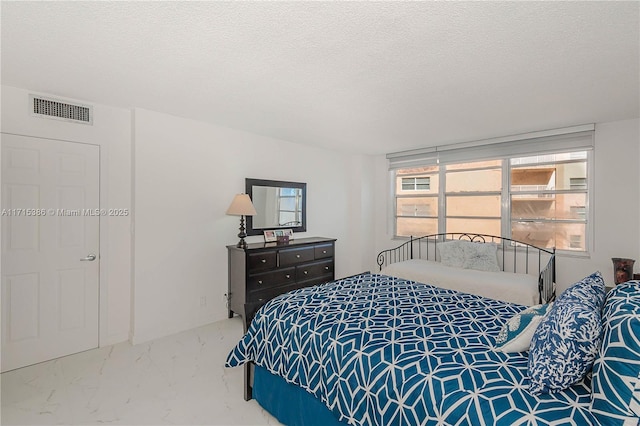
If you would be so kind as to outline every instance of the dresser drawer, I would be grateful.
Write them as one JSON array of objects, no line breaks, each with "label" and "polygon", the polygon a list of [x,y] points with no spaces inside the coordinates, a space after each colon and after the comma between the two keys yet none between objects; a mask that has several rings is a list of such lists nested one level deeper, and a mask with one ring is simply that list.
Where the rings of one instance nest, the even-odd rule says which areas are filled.
[{"label": "dresser drawer", "polygon": [[280,258],[280,266],[284,266],[293,265],[314,260],[314,247],[306,247],[302,248],[281,250],[279,254]]},{"label": "dresser drawer", "polygon": [[277,258],[276,251],[266,251],[262,252],[254,253],[249,253],[247,257],[248,267],[249,271],[253,272],[259,270],[272,269],[277,266]]},{"label": "dresser drawer", "polygon": [[327,244],[325,245],[321,245],[315,246],[315,259],[329,258],[333,257],[334,253],[334,248],[333,244]]},{"label": "dresser drawer", "polygon": [[333,260],[329,260],[325,261],[317,262],[296,266],[296,279],[299,281],[305,280],[317,277],[324,275],[328,275],[333,273]]},{"label": "dresser drawer", "polygon": [[294,267],[290,267],[257,274],[251,274],[247,279],[247,287],[248,291],[252,291],[275,286],[290,282],[295,282],[295,276],[296,272]]},{"label": "dresser drawer", "polygon": [[301,288],[301,285],[297,283],[291,283],[293,284],[288,284],[270,288],[266,288],[261,290],[250,293],[248,297],[251,303],[259,304],[262,305],[272,299],[289,291],[295,290]]}]

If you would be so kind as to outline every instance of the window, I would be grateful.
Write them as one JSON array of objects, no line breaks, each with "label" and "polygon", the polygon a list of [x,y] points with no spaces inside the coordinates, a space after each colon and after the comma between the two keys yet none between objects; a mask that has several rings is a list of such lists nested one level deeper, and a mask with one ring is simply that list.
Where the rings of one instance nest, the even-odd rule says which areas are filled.
[{"label": "window", "polygon": [[586,251],[589,197],[588,178],[589,151],[583,150],[539,155],[513,156],[477,161],[449,162],[421,167],[395,168],[395,235],[400,236],[419,236],[442,232],[473,232],[504,236],[542,247],[574,251]]},{"label": "window", "polygon": [[444,166],[445,180],[445,226],[446,232],[468,232],[471,228],[474,232],[494,235],[499,235],[501,230],[501,202],[502,180],[502,160],[452,164]]},{"label": "window", "polygon": [[302,209],[301,203],[302,199],[300,189],[294,188],[278,188],[277,208],[278,216],[278,222],[279,226],[300,226],[301,221]]},{"label": "window", "polygon": [[579,206],[570,206],[570,210],[571,216],[575,218],[586,219],[586,206],[581,206],[577,205]]},{"label": "window", "polygon": [[575,152],[510,159],[511,179],[510,204],[511,210],[511,237],[540,247],[555,247],[559,249],[586,251],[583,237],[586,233],[586,204],[588,196],[587,185],[587,152]]},{"label": "window", "polygon": [[570,235],[570,247],[576,249],[581,249],[583,245],[582,242],[582,235]]},{"label": "window", "polygon": [[573,189],[586,189],[587,185],[586,178],[580,177],[576,178],[570,178],[570,188]]},{"label": "window", "polygon": [[430,190],[430,177],[418,177],[402,178],[402,189],[406,191]]},{"label": "window", "polygon": [[398,170],[395,190],[396,198],[396,222],[399,235],[414,235],[437,232],[438,210],[438,183],[439,179],[437,167],[421,167]]}]

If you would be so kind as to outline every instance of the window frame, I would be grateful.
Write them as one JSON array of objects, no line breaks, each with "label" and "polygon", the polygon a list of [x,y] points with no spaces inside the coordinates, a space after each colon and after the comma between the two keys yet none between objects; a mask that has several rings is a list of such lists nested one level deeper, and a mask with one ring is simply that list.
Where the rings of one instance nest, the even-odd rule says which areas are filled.
[{"label": "window frame", "polygon": [[[592,150],[576,148],[571,150],[564,150],[556,152],[539,154],[540,156],[566,153],[570,154],[578,152],[585,152],[586,156],[583,158],[571,158],[563,160],[551,161],[544,161],[532,164],[536,166],[570,164],[582,162],[586,162],[586,177],[577,179],[584,179],[586,187],[572,188],[570,182],[568,188],[562,189],[517,192],[516,194],[528,193],[548,194],[563,195],[585,193],[585,206],[580,206],[585,209],[586,213],[583,219],[543,219],[541,218],[521,221],[530,222],[565,224],[575,223],[580,224],[584,223],[585,231],[583,235],[585,250],[556,249],[559,253],[567,254],[578,257],[589,256],[592,250],[590,244],[592,232],[590,226],[592,223],[592,212],[589,203],[593,193],[593,185]],[[504,164],[507,166],[509,183],[507,194],[507,198],[508,209],[509,219],[506,226],[509,230],[509,238],[512,238],[513,223],[511,215],[511,199],[512,195],[510,182],[512,165],[510,159],[534,156],[537,154],[520,156],[505,158]],[[526,167],[527,163],[515,165],[515,167]],[[571,247],[570,237],[568,237],[568,246]],[[575,178],[569,178],[569,182]]]},{"label": "window frame", "polygon": [[[505,238],[512,238],[511,201],[511,159],[540,155],[580,152],[586,152],[586,158],[580,159],[562,160],[537,164],[560,164],[581,161],[586,162],[586,175],[585,206],[579,206],[586,210],[583,220],[544,220],[544,222],[557,223],[569,222],[574,223],[584,223],[584,250],[555,249],[557,253],[571,257],[590,257],[593,247],[593,236],[594,230],[593,226],[594,174],[594,149],[591,147],[565,149],[554,152],[542,152],[538,154],[515,155],[495,157],[490,160],[502,160],[502,188],[499,192],[501,199],[501,220],[500,224],[501,236]],[[438,232],[448,232],[446,228],[446,195],[483,195],[494,194],[494,192],[464,192],[460,194],[446,192],[446,164],[462,164],[488,160],[486,157],[473,160],[467,160],[458,162],[438,163],[438,171],[439,177],[437,198],[438,196]],[[405,236],[399,236],[397,231],[398,221],[397,208],[397,199],[396,188],[397,171],[405,168],[389,169],[391,197],[390,210],[393,226],[393,239],[405,240],[410,238]],[[560,194],[582,192],[579,188],[569,188],[565,190],[550,190],[549,193]],[[423,167],[434,166],[433,162],[425,165]],[[518,167],[527,166],[526,165],[514,165]]]},{"label": "window frame", "polygon": [[[461,162],[451,162],[442,164],[440,168],[440,180],[444,188],[441,200],[442,209],[439,213],[438,229],[447,229],[446,225],[447,219],[468,219],[475,220],[477,219],[500,220],[500,228],[502,231],[502,218],[504,213],[502,199],[502,190],[486,191],[466,191],[460,192],[446,191],[447,181],[446,177],[448,172],[456,173],[457,172],[481,171],[501,169],[501,179],[504,175],[504,159],[497,158],[492,161],[501,161],[501,166],[495,166],[471,167],[457,169],[447,170],[447,165],[458,164],[467,164],[477,162],[486,162],[486,159]],[[497,195],[501,197],[501,205],[500,210],[501,216],[469,216],[453,215],[447,214],[446,209],[447,197],[456,197],[487,196],[490,195]]]},{"label": "window frame", "polygon": [[[402,180],[400,183],[401,190],[409,193],[406,194],[397,195],[396,191],[397,187],[397,178],[402,179],[414,179],[417,177],[409,174],[398,177],[395,171],[391,173],[390,186],[390,190],[394,201],[390,205],[390,213],[394,219],[393,228],[394,238],[405,238],[401,236],[397,236],[397,218],[405,218],[409,219],[414,218],[426,219],[439,221],[438,220],[440,213],[440,193],[420,193],[420,191],[431,191],[432,181],[431,176],[440,174],[438,171],[432,172],[426,172],[422,174],[429,174],[429,189],[404,189]],[[431,211],[430,214],[422,216],[410,215],[398,215],[398,199],[406,199],[409,198],[436,198],[438,205],[437,211]],[[418,193],[411,193],[412,190]]]}]

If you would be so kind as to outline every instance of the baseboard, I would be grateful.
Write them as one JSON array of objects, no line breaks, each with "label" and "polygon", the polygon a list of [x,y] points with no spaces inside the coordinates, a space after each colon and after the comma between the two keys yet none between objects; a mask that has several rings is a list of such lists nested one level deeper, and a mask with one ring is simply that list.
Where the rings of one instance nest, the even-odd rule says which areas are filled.
[{"label": "baseboard", "polygon": [[139,331],[133,331],[129,340],[135,345],[157,339],[206,325],[226,318],[227,317],[213,314],[180,322],[169,327],[148,329]]},{"label": "baseboard", "polygon": [[108,336],[100,341],[99,346],[102,347],[108,346],[124,342],[130,341],[130,333],[119,333],[121,334],[117,334],[109,336]]}]

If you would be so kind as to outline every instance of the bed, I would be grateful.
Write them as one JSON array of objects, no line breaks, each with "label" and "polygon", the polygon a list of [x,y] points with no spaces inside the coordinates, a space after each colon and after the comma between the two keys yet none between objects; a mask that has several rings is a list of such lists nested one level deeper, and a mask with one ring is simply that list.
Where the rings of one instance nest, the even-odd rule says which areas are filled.
[{"label": "bed", "polygon": [[551,302],[555,296],[555,249],[545,249],[524,242],[492,235],[471,233],[439,233],[411,239],[397,247],[381,251],[377,257],[378,270],[384,274],[431,284],[440,287],[466,292],[504,301],[525,305]]},{"label": "bed", "polygon": [[[599,281],[595,303],[576,302],[578,309],[590,309],[597,318],[597,324],[616,324],[616,315],[632,315],[617,328],[592,329],[588,339],[601,334],[613,344],[598,346],[592,387],[591,366],[583,376],[566,388],[535,394],[530,388],[534,382],[530,364],[532,353],[495,351],[496,339],[510,319],[522,313],[525,306],[382,274],[365,273],[313,287],[301,289],[276,297],[258,311],[247,332],[227,357],[226,367],[254,364],[253,397],[284,424],[295,425],[511,425],[602,424],[637,425],[638,415],[629,399],[636,398],[636,406],[640,407],[640,349],[637,337],[640,333],[640,282],[619,286],[604,299],[604,283],[599,275],[586,281]],[[581,282],[561,294],[550,310],[550,316],[570,305],[566,296]],[[621,339],[624,347],[631,347],[626,368],[612,365],[621,362],[619,350]],[[566,361],[560,356],[551,356],[544,351],[537,355],[550,359],[549,364]],[[602,304],[611,317],[605,320],[600,317]],[[618,310],[607,306],[618,297]],[[601,421],[611,415],[612,422]],[[615,376],[624,370],[624,377]],[[536,380],[541,376],[534,370]]]}]

